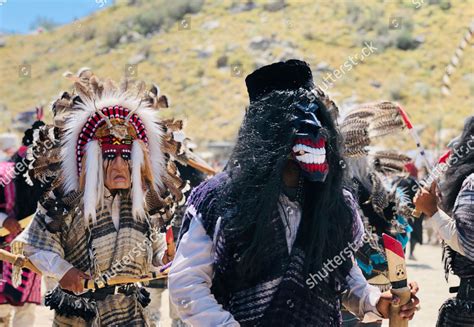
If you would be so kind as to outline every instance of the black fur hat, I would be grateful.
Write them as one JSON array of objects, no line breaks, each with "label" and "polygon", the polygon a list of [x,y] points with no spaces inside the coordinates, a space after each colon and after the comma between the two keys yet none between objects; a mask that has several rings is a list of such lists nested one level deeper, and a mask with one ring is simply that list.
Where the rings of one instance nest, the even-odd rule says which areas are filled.
[{"label": "black fur hat", "polygon": [[257,100],[269,92],[276,90],[296,90],[302,87],[308,89],[308,90],[314,88],[314,84],[311,70],[309,66],[306,62],[294,59],[292,59],[285,62],[279,62],[264,66],[258,69],[246,77],[246,83],[249,96],[251,102]]}]

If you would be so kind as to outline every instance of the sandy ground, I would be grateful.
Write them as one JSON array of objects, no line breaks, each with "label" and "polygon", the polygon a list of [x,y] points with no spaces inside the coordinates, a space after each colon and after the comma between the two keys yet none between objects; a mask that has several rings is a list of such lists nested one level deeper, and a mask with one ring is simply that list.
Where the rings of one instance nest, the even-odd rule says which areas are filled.
[{"label": "sandy ground", "polygon": [[[408,260],[408,273],[410,281],[417,281],[420,287],[420,290],[418,295],[421,301],[421,309],[415,316],[412,322],[408,326],[415,327],[430,327],[435,326],[438,310],[442,303],[450,296],[448,290],[449,286],[444,279],[444,274],[441,261],[441,246],[426,245],[416,247],[415,255],[418,260],[414,261]],[[43,306],[38,309],[37,321],[34,326],[42,327],[51,326],[52,322],[52,312]],[[161,294],[162,311],[160,327],[166,327],[171,326],[171,321],[167,313],[169,312],[168,297],[168,292],[166,291]],[[456,285],[457,281],[454,276],[450,276],[450,282],[451,286]],[[157,307],[155,298],[150,306]],[[386,321],[383,326],[389,326]]]}]

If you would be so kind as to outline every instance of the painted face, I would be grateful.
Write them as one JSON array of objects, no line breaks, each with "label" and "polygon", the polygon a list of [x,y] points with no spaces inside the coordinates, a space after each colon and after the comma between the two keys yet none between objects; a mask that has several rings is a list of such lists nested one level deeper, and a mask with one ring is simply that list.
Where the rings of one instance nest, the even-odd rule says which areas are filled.
[{"label": "painted face", "polygon": [[296,111],[293,123],[297,131],[294,138],[291,156],[299,165],[305,178],[314,182],[324,182],[329,172],[329,166],[327,162],[326,151],[326,138],[321,131],[323,127],[321,123],[317,117],[317,113],[319,109],[318,103],[311,101],[309,97],[305,97],[302,101],[296,104]]},{"label": "painted face", "polygon": [[123,190],[131,188],[131,183],[130,160],[131,150],[130,146],[124,145],[110,145],[103,147],[104,165],[104,174],[105,178],[104,183],[109,190]]}]

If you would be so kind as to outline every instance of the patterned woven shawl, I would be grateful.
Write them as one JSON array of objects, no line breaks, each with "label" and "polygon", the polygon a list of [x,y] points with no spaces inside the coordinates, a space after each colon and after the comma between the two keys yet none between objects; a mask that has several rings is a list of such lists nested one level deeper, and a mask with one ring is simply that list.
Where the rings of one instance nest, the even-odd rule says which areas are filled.
[{"label": "patterned woven shawl", "polygon": [[[158,245],[149,240],[149,235],[154,225],[148,219],[141,221],[134,219],[131,212],[132,206],[131,202],[128,198],[121,201],[119,230],[117,231],[112,221],[111,214],[107,208],[97,209],[97,223],[89,229],[85,225],[83,217],[77,214],[67,217],[63,230],[56,233],[51,233],[46,229],[44,213],[40,207],[31,225],[13,242],[15,253],[21,252],[23,244],[28,244],[40,250],[50,251],[58,254],[81,271],[87,272],[94,278],[106,278],[112,276],[138,276],[148,273],[151,266],[152,258],[158,250]],[[143,326],[146,322],[146,317],[136,297],[117,294],[108,296],[104,301],[97,301],[97,308],[98,314],[94,323],[106,326],[124,325],[131,326]],[[56,314],[55,321],[59,325],[67,323],[80,326],[87,325],[85,321],[76,317],[64,317]]]}]

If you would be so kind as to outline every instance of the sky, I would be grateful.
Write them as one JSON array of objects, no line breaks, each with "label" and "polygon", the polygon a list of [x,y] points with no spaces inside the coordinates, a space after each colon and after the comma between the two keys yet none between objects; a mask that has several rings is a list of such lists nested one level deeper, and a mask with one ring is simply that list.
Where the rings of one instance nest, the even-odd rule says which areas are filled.
[{"label": "sky", "polygon": [[55,22],[61,25],[73,22],[76,19],[81,18],[112,4],[113,0],[0,0],[0,32],[7,33],[26,33],[31,32],[31,26],[39,17],[46,18]]}]

